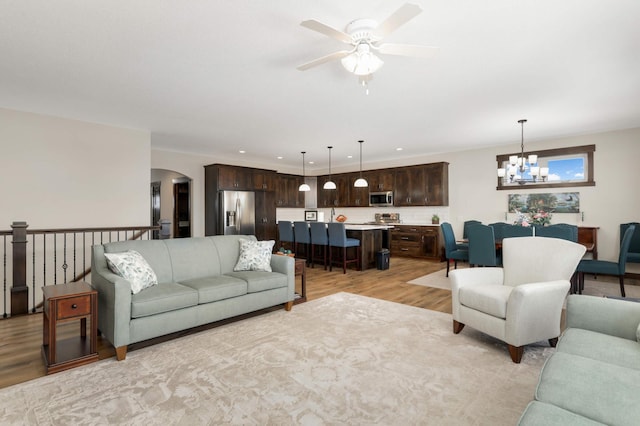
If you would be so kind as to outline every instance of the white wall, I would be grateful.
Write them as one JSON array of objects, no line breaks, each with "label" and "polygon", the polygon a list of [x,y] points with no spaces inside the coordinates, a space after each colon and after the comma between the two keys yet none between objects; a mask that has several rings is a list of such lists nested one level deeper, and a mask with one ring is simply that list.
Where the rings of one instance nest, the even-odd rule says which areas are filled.
[{"label": "white wall", "polygon": [[12,221],[27,221],[30,229],[118,226],[136,226],[149,224],[150,210],[149,181],[150,159],[150,134],[146,131],[126,129],[4,109],[0,109],[0,201],[0,229],[9,229]]}]

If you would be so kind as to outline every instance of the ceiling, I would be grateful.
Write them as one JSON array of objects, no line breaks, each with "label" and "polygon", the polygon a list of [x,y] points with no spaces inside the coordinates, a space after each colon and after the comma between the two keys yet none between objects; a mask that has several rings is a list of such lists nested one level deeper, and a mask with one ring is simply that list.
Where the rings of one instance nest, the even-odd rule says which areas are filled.
[{"label": "ceiling", "polygon": [[520,143],[519,119],[526,117],[525,142],[610,130],[640,127],[640,3],[636,0],[462,0],[412,1],[424,11],[389,36],[385,41],[439,46],[439,54],[429,59],[382,56],[386,64],[373,76],[369,96],[337,60],[302,72],[295,66],[344,48],[344,44],[298,25],[304,20],[315,19],[341,30],[352,20],[363,17],[382,21],[405,2],[401,0],[270,0],[110,0],[10,0],[2,2],[0,17],[0,107],[151,131],[151,147],[214,156],[217,162],[257,164],[278,170],[301,168],[301,151],[306,151],[307,173],[326,173],[329,145],[333,145],[332,167],[358,170],[358,140],[363,139],[363,164],[453,151]]}]

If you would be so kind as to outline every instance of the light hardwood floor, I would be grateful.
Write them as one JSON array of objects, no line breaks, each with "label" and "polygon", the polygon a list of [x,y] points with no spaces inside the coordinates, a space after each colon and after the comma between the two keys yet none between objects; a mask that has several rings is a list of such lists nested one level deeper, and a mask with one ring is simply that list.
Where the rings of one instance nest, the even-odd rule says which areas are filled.
[{"label": "light hardwood floor", "polygon": [[[374,269],[361,272],[349,270],[344,275],[341,268],[334,268],[333,272],[325,271],[321,265],[306,269],[307,275],[307,299],[312,300],[342,291],[386,300],[443,312],[451,313],[451,300],[450,291],[415,285],[407,284],[408,281],[444,268],[445,263],[404,258],[392,257],[389,270],[378,270]],[[41,353],[43,320],[41,313],[0,320],[0,388],[34,379],[46,375]],[[115,350],[107,341],[98,337],[98,349],[100,359],[115,357]],[[77,333],[77,322],[59,326],[59,337],[64,338],[65,334]],[[296,285],[299,291],[301,278],[297,278]]]}]

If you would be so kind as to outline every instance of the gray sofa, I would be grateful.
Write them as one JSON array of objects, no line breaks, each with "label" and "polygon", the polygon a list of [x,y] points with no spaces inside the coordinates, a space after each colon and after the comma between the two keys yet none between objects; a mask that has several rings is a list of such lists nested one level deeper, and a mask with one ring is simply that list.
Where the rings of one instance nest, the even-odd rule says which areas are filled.
[{"label": "gray sofa", "polygon": [[[287,256],[271,255],[272,272],[256,271],[233,271],[240,254],[240,238],[256,239],[252,236],[225,235],[197,238],[116,242],[93,246],[91,284],[98,292],[98,329],[116,349],[117,360],[122,360],[126,357],[127,345],[285,303],[285,309],[290,310],[293,304],[295,280],[294,259]],[[157,277],[158,284],[143,290],[136,294],[132,294],[130,282],[110,271],[104,253],[126,252],[133,249],[143,256]]]},{"label": "gray sofa", "polygon": [[567,302],[567,327],[562,335],[554,353],[546,362],[541,373],[534,400],[527,407],[519,421],[519,425],[640,425],[640,328],[640,303],[582,295],[569,295]]}]

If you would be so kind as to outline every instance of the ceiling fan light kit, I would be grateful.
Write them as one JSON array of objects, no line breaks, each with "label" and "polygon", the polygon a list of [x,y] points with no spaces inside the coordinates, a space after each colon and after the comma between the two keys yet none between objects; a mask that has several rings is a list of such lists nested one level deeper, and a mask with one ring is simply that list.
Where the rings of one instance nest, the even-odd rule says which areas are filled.
[{"label": "ceiling fan light kit", "polygon": [[359,77],[359,83],[366,87],[375,72],[381,68],[384,63],[375,53],[384,54],[425,58],[433,56],[437,51],[436,47],[406,44],[380,43],[383,38],[422,12],[419,6],[407,3],[401,7],[379,25],[377,21],[370,19],[358,19],[349,23],[346,28],[346,33],[315,20],[302,21],[301,25],[312,30],[351,45],[351,49],[338,51],[296,67],[302,71],[333,60],[340,59],[343,66],[347,71]]}]

